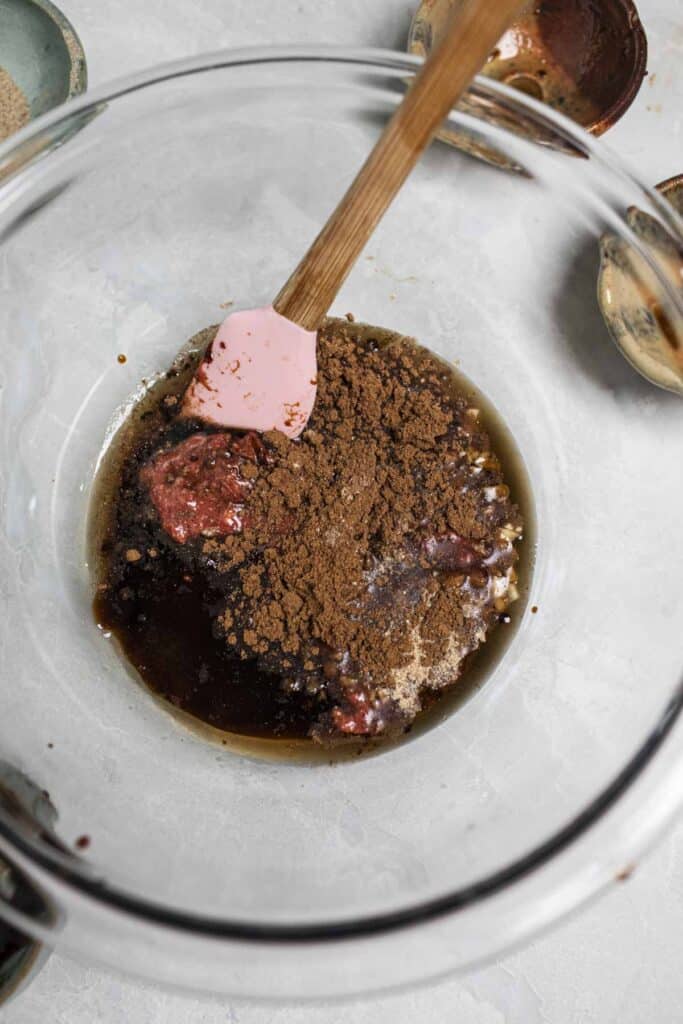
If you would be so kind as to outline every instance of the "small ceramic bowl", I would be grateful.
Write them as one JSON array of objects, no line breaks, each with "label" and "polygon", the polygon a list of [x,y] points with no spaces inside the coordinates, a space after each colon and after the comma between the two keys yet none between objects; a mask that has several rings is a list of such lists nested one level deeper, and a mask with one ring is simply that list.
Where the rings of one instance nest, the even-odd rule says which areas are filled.
[{"label": "small ceramic bowl", "polygon": [[35,118],[85,91],[87,84],[86,62],[82,45],[71,23],[49,0],[2,0],[0,7],[0,66],[6,70],[24,93],[29,103],[31,118]]},{"label": "small ceramic bowl", "polygon": [[[56,812],[45,792],[39,789],[25,776],[4,761],[0,761],[0,807],[28,835],[45,836],[51,833],[56,819]],[[10,924],[0,920],[0,1006],[4,1004],[16,995],[33,980],[48,958],[50,951],[42,942],[16,929]],[[6,855],[0,857],[0,898],[17,912],[35,914],[40,920],[51,920],[52,916],[43,894]]]},{"label": "small ceramic bowl", "polygon": [[[501,39],[482,70],[483,74],[517,89],[565,114],[596,136],[601,135],[625,113],[637,94],[646,72],[647,41],[633,0],[604,0],[599,6],[590,0],[537,0],[527,6]],[[452,8],[462,0],[423,0],[411,24],[408,46],[410,53],[426,56],[441,36]],[[507,166],[495,151],[484,148],[465,131],[456,133],[450,130],[443,139],[494,164]],[[469,103],[478,102],[470,95]]]},{"label": "small ceramic bowl", "polygon": [[[683,395],[683,336],[659,301],[654,298],[650,280],[651,272],[647,264],[624,239],[608,233],[601,240],[601,267],[598,285],[598,300],[608,329],[615,342],[631,364],[645,377],[658,386]],[[656,257],[660,266],[665,266],[672,290],[683,293],[683,252],[662,232],[658,223],[636,206],[627,212],[627,222],[636,236]],[[683,217],[683,173],[661,183],[655,187],[679,215]]]}]

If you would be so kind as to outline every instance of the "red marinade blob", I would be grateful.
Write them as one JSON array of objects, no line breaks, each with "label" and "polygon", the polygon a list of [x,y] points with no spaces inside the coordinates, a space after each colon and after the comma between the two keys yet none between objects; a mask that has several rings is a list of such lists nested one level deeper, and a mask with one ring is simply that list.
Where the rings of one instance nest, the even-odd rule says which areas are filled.
[{"label": "red marinade blob", "polygon": [[170,449],[156,453],[140,472],[140,481],[148,490],[163,529],[179,545],[200,536],[223,536],[241,531],[247,520],[246,503],[255,479],[245,477],[243,470],[246,463],[257,465],[266,462],[267,452],[259,436],[255,432],[236,437],[228,433],[196,433]]}]

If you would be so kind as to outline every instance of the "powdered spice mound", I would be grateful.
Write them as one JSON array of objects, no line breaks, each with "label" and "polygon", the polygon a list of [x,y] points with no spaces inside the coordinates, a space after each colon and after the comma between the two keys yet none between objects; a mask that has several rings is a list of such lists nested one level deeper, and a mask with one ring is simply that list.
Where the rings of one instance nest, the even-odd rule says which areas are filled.
[{"label": "powdered spice mound", "polygon": [[10,75],[4,68],[0,67],[0,143],[25,125],[30,119],[30,109],[25,95]]},{"label": "powdered spice mound", "polygon": [[261,669],[281,674],[285,689],[319,696],[320,712],[311,730],[318,739],[344,735],[376,735],[407,727],[430,697],[459,678],[467,655],[477,648],[515,595],[515,542],[523,527],[477,413],[463,396],[454,395],[452,375],[435,357],[405,340],[363,325],[334,320],[319,335],[318,398],[308,428],[297,442],[273,431],[262,438],[269,455],[252,474],[247,517],[242,533],[204,539],[198,565],[222,577],[227,598],[217,626],[226,643],[246,658],[257,657]]}]

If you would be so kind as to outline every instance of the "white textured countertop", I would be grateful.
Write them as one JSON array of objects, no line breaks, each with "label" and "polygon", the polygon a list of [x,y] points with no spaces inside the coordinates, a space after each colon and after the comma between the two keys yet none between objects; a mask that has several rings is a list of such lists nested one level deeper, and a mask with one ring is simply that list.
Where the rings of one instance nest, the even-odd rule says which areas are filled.
[{"label": "white textured countertop", "polygon": [[[232,1004],[164,992],[54,956],[31,988],[0,1013],[3,1024],[235,1024],[363,1024],[407,1024],[419,1021],[462,1024],[677,1024],[683,1019],[683,972],[680,965],[680,946],[683,939],[683,826],[679,826],[635,873],[602,900],[527,949],[473,975],[405,994],[343,1005],[288,1006]],[[150,64],[222,47],[271,43],[319,42],[403,49],[412,9],[408,0],[142,0],[64,0],[61,5],[83,39],[91,86]],[[632,164],[643,179],[653,184],[683,170],[683,0],[638,0],[650,47],[650,75],[628,116],[608,136],[609,144]]]}]

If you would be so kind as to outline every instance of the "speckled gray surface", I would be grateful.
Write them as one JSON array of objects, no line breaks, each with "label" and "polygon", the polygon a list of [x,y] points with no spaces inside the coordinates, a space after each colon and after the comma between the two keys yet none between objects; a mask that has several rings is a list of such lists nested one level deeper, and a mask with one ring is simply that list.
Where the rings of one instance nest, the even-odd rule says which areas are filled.
[{"label": "speckled gray surface", "polygon": [[[679,826],[634,874],[601,901],[528,948],[476,974],[409,993],[344,1005],[278,1006],[210,1001],[154,989],[54,956],[32,987],[0,1014],[3,1024],[235,1024],[382,1024],[421,1021],[466,1024],[594,1024],[677,1024],[681,1019],[683,976],[680,967],[683,909],[683,826]],[[223,46],[307,41],[402,47],[412,8],[405,0],[261,0],[149,0],[64,0],[62,6],[84,41],[92,86],[148,64]],[[641,0],[639,5],[650,43],[650,75],[628,116],[607,136],[608,144],[632,163],[644,179],[653,183],[683,170],[683,0]]]}]

